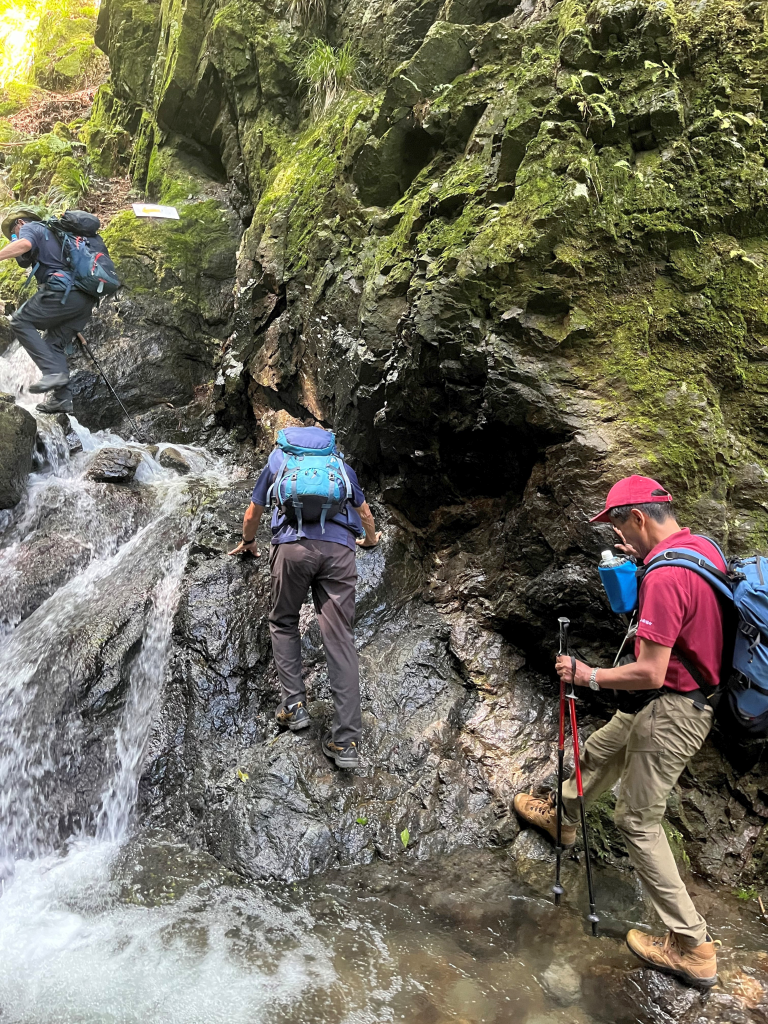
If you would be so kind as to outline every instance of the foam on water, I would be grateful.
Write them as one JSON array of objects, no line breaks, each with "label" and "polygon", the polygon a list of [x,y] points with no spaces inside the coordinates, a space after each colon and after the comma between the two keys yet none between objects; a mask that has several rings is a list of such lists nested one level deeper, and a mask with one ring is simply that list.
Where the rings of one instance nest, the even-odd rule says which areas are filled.
[{"label": "foam on water", "polygon": [[311,935],[312,921],[305,912],[280,910],[257,893],[225,888],[204,906],[196,892],[168,906],[136,906],[119,900],[119,887],[110,877],[117,847],[105,841],[90,840],[75,844],[63,858],[50,857],[17,865],[17,877],[0,902],[0,1007],[8,1024],[240,1024],[270,1021],[279,1005],[288,1005],[303,988],[330,985],[335,975],[326,947]]}]

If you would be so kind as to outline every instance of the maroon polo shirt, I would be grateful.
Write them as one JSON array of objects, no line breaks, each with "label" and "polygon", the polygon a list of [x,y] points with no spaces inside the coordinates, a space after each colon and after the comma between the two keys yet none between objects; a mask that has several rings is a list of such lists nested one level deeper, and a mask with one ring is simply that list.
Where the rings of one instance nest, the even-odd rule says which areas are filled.
[{"label": "maroon polo shirt", "polygon": [[[639,618],[635,654],[639,657],[639,639],[646,639],[670,648],[675,647],[700,670],[705,680],[712,686],[719,685],[723,646],[723,611],[711,585],[694,571],[674,566],[653,569],[641,584],[639,599]],[[727,568],[717,549],[705,539],[692,535],[689,529],[685,528],[668,537],[651,550],[644,560],[646,564],[666,549],[686,548],[701,554],[723,571]],[[672,653],[666,675],[664,685],[670,689],[685,692],[697,689],[699,685]]]}]

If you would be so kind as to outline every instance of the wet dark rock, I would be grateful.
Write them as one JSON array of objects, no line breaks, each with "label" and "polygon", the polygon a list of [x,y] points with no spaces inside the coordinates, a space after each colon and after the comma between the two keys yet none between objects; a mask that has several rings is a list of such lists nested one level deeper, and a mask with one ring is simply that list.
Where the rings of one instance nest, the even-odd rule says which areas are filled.
[{"label": "wet dark rock", "polygon": [[77,454],[83,450],[82,442],[70,423],[69,417],[65,414],[61,414],[56,418],[63,431],[68,450],[70,456]]},{"label": "wet dark rock", "polygon": [[32,468],[34,448],[37,429],[34,417],[16,404],[13,396],[8,394],[0,394],[0,509],[10,509],[18,503],[25,491],[28,476]]},{"label": "wet dark rock", "polygon": [[[764,955],[740,951],[738,967],[724,969],[718,964],[721,984],[705,994],[659,972],[639,969],[629,971],[607,964],[598,964],[591,967],[584,979],[585,1006],[600,1020],[632,1019],[642,1024],[657,1024],[668,1021],[677,1024],[764,1024],[768,1019],[768,983],[766,979]],[[606,1005],[606,992],[610,992],[611,1006],[609,1011]]]},{"label": "wet dark rock", "polygon": [[90,462],[87,472],[88,479],[100,482],[127,484],[132,480],[142,458],[141,452],[137,449],[127,448],[105,448],[99,450]]},{"label": "wet dark rock", "polygon": [[161,466],[174,471],[181,475],[186,475],[191,471],[191,467],[187,458],[175,448],[171,447],[166,447],[160,453],[157,460]]}]

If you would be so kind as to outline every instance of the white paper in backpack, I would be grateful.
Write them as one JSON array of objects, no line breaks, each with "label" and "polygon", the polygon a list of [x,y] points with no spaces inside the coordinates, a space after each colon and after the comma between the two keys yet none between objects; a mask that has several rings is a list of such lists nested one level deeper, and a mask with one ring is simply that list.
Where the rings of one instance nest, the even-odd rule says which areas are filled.
[{"label": "white paper in backpack", "polygon": [[134,203],[132,206],[134,212],[137,217],[159,218],[179,220],[180,218],[178,211],[175,207],[152,204]]}]

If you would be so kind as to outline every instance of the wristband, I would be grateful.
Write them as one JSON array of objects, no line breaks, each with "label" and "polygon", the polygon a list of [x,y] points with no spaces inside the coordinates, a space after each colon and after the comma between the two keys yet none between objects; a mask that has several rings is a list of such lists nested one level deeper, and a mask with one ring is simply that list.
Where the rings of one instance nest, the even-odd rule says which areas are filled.
[{"label": "wristband", "polygon": [[596,691],[600,691],[600,686],[598,683],[596,678],[598,670],[597,668],[593,668],[590,675],[589,684],[590,689]]}]

